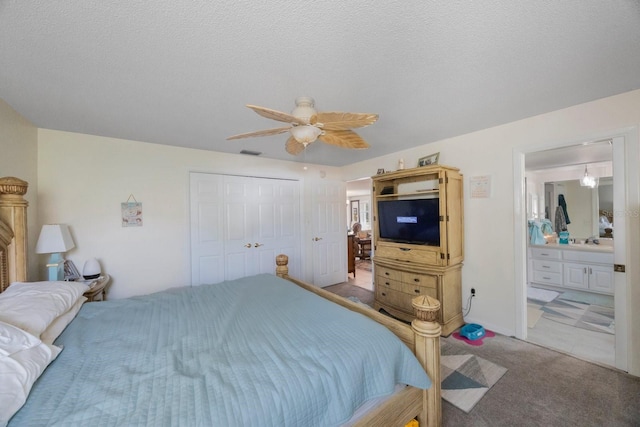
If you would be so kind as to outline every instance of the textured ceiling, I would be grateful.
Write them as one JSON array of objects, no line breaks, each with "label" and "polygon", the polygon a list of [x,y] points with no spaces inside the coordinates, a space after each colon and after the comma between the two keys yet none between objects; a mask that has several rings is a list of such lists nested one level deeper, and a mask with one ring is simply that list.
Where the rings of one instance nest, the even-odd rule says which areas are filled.
[{"label": "textured ceiling", "polygon": [[38,127],[232,153],[245,149],[263,152],[263,157],[302,161],[284,152],[286,134],[226,142],[226,136],[280,126],[245,108],[248,103],[290,112],[298,95],[314,96],[319,111],[345,111],[379,113],[379,122],[358,131],[372,146],[367,150],[346,150],[320,143],[311,144],[304,156],[306,163],[340,166],[569,106],[640,88],[640,2],[636,0],[588,0],[386,1],[359,0],[271,1],[201,0],[109,1],[99,0],[32,1],[0,0],[0,97]]}]

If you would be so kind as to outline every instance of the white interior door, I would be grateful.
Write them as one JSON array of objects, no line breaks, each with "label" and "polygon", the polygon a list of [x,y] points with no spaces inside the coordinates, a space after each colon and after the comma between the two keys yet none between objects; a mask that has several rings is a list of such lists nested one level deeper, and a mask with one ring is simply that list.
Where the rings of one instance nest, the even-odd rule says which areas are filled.
[{"label": "white interior door", "polygon": [[312,239],[313,279],[314,285],[323,287],[346,281],[347,260],[346,251],[347,247],[347,232],[345,213],[346,192],[344,183],[323,181],[313,185],[313,208],[312,212],[314,231]]},{"label": "white interior door", "polygon": [[223,229],[222,176],[213,174],[191,173],[190,179],[191,263],[191,285],[197,285],[208,283],[218,283],[224,280],[224,248]]}]

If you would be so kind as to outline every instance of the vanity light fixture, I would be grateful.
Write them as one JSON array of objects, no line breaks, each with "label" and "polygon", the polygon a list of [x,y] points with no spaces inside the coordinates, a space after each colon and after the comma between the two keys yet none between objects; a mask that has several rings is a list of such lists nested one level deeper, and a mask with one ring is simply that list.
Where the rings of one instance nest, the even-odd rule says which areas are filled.
[{"label": "vanity light fixture", "polygon": [[580,185],[586,187],[595,188],[597,187],[599,182],[599,178],[592,176],[588,175],[587,165],[585,165],[585,170],[584,175],[580,180]]}]

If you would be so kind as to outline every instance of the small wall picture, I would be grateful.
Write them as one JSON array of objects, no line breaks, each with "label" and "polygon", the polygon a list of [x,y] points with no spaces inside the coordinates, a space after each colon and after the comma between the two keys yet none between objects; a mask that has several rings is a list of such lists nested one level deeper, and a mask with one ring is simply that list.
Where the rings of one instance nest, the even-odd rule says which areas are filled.
[{"label": "small wall picture", "polygon": [[423,157],[418,160],[418,167],[433,165],[434,165],[438,164],[439,154],[440,153],[435,153],[428,156]]},{"label": "small wall picture", "polygon": [[384,168],[380,168],[377,170],[377,174],[384,174],[385,172]]},{"label": "small wall picture", "polygon": [[141,227],[143,224],[142,207],[142,203],[134,202],[136,203],[129,202],[121,203],[122,227]]}]

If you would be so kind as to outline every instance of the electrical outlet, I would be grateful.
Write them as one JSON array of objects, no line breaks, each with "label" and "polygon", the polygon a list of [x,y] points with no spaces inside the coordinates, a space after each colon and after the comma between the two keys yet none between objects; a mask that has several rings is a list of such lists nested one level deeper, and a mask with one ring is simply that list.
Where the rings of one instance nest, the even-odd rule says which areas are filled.
[{"label": "electrical outlet", "polygon": [[471,295],[473,298],[476,294],[476,292],[475,288],[471,288]]}]

